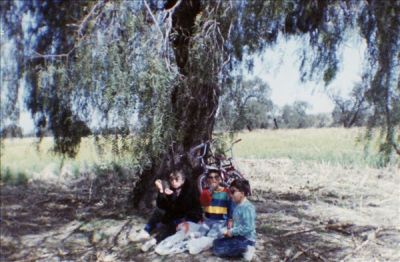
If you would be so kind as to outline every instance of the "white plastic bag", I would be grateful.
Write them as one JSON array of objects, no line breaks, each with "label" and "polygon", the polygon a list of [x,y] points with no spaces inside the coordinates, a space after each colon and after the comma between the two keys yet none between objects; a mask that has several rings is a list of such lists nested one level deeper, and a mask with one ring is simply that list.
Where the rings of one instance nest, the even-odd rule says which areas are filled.
[{"label": "white plastic bag", "polygon": [[[168,237],[162,241],[156,246],[155,251],[157,254],[162,255],[174,254],[178,250],[182,249],[182,244],[183,242],[186,238],[187,237],[183,230],[180,230],[173,235]],[[185,250],[181,251],[184,252]]]},{"label": "white plastic bag", "polygon": [[192,239],[188,240],[187,247],[189,251],[190,254],[194,255],[199,254],[199,253],[212,247],[214,239],[215,238],[211,237],[204,236],[196,239]]},{"label": "white plastic bag", "polygon": [[177,227],[178,230],[174,235],[170,236],[159,243],[155,248],[155,252],[160,255],[167,255],[180,253],[185,252],[188,248],[188,242],[193,239],[195,240],[199,239],[199,237],[203,236],[208,229],[207,225],[199,224],[191,222],[186,222],[188,227],[187,226],[188,231],[186,232],[184,231],[185,225],[181,224]]},{"label": "white plastic bag", "polygon": [[180,253],[185,252],[188,248],[188,243],[192,242],[191,246],[192,252],[196,252],[200,253],[201,251],[209,248],[211,243],[212,246],[212,240],[204,239],[200,246],[195,244],[209,229],[207,225],[203,224],[199,224],[191,222],[186,222],[187,227],[187,232],[184,231],[185,227],[183,224],[180,224],[177,229],[178,231],[173,235],[168,237],[159,243],[155,248],[155,252],[160,255],[167,255]]}]

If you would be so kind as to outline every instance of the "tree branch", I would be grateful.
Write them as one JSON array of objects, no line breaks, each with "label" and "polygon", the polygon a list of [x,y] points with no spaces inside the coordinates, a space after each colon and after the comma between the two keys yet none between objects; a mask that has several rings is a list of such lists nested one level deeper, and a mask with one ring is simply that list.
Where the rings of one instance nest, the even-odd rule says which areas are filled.
[{"label": "tree branch", "polygon": [[394,142],[393,144],[392,142],[392,145],[394,148],[397,154],[400,156],[400,146],[398,145]]},{"label": "tree branch", "polygon": [[84,35],[83,32],[85,29],[89,21],[89,20],[95,12],[95,11],[97,8],[101,8],[105,5],[106,1],[104,0],[99,0],[93,7],[90,11],[84,18],[80,24],[79,26],[78,33],[79,36],[83,36]]},{"label": "tree branch", "polygon": [[151,10],[146,1],[144,1],[144,4],[146,8],[153,20],[157,28],[163,39],[164,39],[164,36],[162,31],[154,15]]},{"label": "tree branch", "polygon": [[83,32],[96,10],[102,8],[108,0],[99,0],[92,8],[88,14],[83,18],[82,22],[78,25],[73,24],[69,24],[66,26],[76,26],[78,27],[78,31],[77,31],[79,38],[72,48],[67,52],[66,53],[58,54],[42,54],[34,50],[33,51],[36,55],[32,57],[30,57],[31,59],[40,58],[46,59],[49,58],[63,58],[63,57],[68,59],[72,52],[78,47],[79,47],[82,41],[85,37],[84,33]]},{"label": "tree branch", "polygon": [[45,58],[43,59],[50,58],[61,58],[63,57],[68,58],[70,53],[71,53],[74,48],[73,49],[66,53],[60,54],[42,54],[34,50],[33,51],[36,55],[30,58],[33,58],[31,59],[38,58]]},{"label": "tree branch", "polygon": [[41,58],[45,59],[50,58],[64,58],[68,59],[72,52],[78,47],[79,47],[84,39],[84,37],[83,37],[78,40],[78,41],[68,52],[60,54],[42,54],[34,50],[32,51],[37,55],[30,57],[30,59]]}]

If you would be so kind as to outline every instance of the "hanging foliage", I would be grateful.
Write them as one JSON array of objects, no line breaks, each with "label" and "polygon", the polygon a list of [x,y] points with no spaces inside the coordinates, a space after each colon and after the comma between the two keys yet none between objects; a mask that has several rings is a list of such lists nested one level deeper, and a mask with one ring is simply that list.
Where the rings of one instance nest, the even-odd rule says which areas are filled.
[{"label": "hanging foliage", "polygon": [[113,153],[132,153],[132,162],[141,170],[147,170],[151,173],[140,177],[146,180],[139,186],[146,187],[155,176],[165,172],[168,150],[173,141],[181,151],[185,152],[193,145],[211,138],[220,101],[243,73],[243,65],[252,70],[252,55],[259,54],[275,43],[279,34],[286,36],[300,36],[304,44],[300,68],[302,79],[323,79],[327,84],[334,79],[339,68],[338,50],[348,34],[359,32],[367,43],[368,62],[365,70],[366,96],[375,113],[370,119],[369,132],[375,127],[380,127],[382,132],[381,152],[384,164],[399,155],[400,93],[399,75],[400,25],[400,2],[395,0],[381,1],[320,1],[298,0],[276,1],[203,1],[199,0],[107,1],[1,1],[2,57],[1,69],[2,125],[7,121],[14,122],[18,119],[18,96],[23,82],[28,94],[26,104],[34,119],[38,136],[42,135],[44,130],[50,130],[56,139],[55,151],[72,156],[77,152],[81,137],[95,130],[109,130],[102,135],[114,142]]}]

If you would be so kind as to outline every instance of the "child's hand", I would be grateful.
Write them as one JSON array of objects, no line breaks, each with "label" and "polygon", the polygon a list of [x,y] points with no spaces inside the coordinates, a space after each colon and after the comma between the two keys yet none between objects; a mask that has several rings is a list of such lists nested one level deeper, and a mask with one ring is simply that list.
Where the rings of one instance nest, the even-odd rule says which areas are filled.
[{"label": "child's hand", "polygon": [[232,237],[232,233],[231,230],[227,230],[224,234],[225,237]]},{"label": "child's hand", "polygon": [[185,234],[187,234],[189,230],[189,223],[185,222],[180,223],[177,227],[177,229],[182,229]]},{"label": "child's hand", "polygon": [[229,219],[227,223],[227,228],[230,229],[233,227],[233,220],[231,219]]},{"label": "child's hand", "polygon": [[164,192],[162,182],[160,179],[157,179],[155,182],[155,184],[159,192],[162,193]]},{"label": "child's hand", "polygon": [[164,193],[167,195],[171,195],[173,192],[171,189],[167,188],[164,190]]}]

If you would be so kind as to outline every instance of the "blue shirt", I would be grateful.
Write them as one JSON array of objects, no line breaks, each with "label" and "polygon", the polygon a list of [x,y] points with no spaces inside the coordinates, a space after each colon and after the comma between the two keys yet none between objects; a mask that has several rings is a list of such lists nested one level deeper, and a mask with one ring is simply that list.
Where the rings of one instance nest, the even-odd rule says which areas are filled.
[{"label": "blue shirt", "polygon": [[256,215],[255,208],[251,202],[246,199],[235,207],[233,213],[233,227],[231,230],[232,236],[242,236],[250,240],[255,241],[256,237],[255,224]]}]

